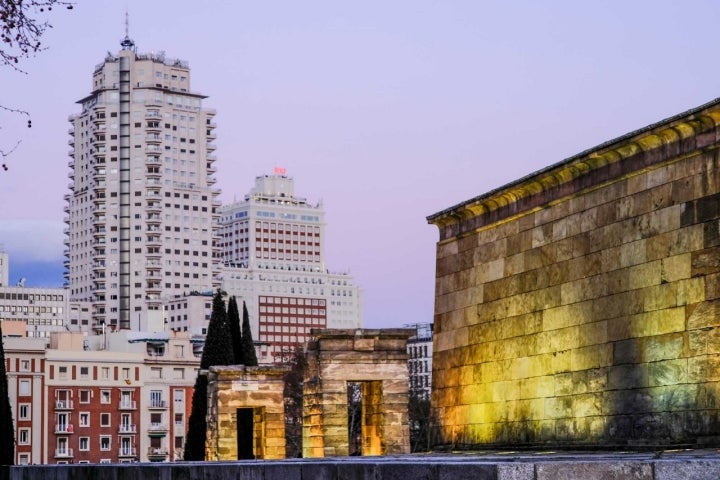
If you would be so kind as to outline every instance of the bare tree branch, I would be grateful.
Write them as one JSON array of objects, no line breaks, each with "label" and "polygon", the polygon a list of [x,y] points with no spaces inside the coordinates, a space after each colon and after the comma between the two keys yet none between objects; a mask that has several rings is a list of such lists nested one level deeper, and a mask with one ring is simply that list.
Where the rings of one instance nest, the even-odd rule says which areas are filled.
[{"label": "bare tree branch", "polygon": [[18,65],[22,60],[30,57],[40,51],[45,49],[41,41],[42,36],[48,28],[52,28],[48,21],[37,17],[51,11],[54,6],[63,6],[68,9],[73,9],[73,3],[60,0],[2,0],[0,4],[0,62],[4,65],[9,66],[18,71],[25,73]]}]

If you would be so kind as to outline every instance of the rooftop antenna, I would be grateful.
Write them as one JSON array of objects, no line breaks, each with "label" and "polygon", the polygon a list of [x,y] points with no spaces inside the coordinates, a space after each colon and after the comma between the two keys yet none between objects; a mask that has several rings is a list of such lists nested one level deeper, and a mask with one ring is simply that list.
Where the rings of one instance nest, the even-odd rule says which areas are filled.
[{"label": "rooftop antenna", "polygon": [[129,38],[129,15],[126,9],[125,16],[125,38],[121,41],[121,45],[123,50],[133,50],[134,46],[135,46],[134,41]]}]

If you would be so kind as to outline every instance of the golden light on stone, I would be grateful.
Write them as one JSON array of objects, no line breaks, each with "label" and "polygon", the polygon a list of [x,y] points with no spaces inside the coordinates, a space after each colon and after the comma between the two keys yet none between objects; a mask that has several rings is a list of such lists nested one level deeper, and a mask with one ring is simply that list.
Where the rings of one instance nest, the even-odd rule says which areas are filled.
[{"label": "golden light on stone", "polygon": [[360,383],[362,390],[362,401],[360,454],[365,455],[385,455],[410,453],[408,417],[408,376],[406,344],[413,331],[406,329],[360,329],[354,330],[325,329],[313,331],[312,338],[308,344],[306,357],[308,364],[305,373],[303,399],[303,458],[313,458],[349,455],[348,383]]},{"label": "golden light on stone", "polygon": [[[257,459],[284,459],[286,450],[284,405],[283,392],[284,385],[283,376],[289,369],[278,366],[261,366],[247,367],[242,365],[211,367],[208,373],[208,399],[206,460],[235,460],[248,457],[239,454],[239,436],[247,440],[251,457]],[[249,413],[251,418],[249,423],[238,422],[238,417],[244,413]],[[243,432],[242,425],[250,425],[249,430]]]},{"label": "golden light on stone", "polygon": [[438,443],[459,446],[544,445],[667,445],[710,441],[720,428],[717,393],[720,367],[720,166],[718,156],[720,105],[717,101],[568,159],[509,185],[433,215],[427,219],[441,230],[437,251],[434,358],[433,363],[433,412],[439,420]]}]

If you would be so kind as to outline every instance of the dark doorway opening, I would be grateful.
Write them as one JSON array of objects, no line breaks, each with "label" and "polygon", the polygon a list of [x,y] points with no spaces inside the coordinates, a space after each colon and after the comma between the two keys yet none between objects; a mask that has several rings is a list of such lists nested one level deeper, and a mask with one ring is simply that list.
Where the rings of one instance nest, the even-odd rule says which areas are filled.
[{"label": "dark doorway opening", "polygon": [[254,408],[237,408],[237,444],[238,460],[249,459],[254,459],[255,457],[253,449],[254,437]]}]

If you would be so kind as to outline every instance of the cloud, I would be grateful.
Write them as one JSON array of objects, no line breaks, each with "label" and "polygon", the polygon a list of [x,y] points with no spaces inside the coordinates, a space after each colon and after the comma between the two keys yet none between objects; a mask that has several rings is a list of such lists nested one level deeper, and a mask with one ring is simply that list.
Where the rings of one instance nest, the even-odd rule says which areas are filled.
[{"label": "cloud", "polygon": [[12,259],[19,261],[62,261],[64,247],[63,243],[64,237],[63,230],[65,226],[63,222],[55,221],[31,220],[0,220],[0,250],[6,251]]}]

